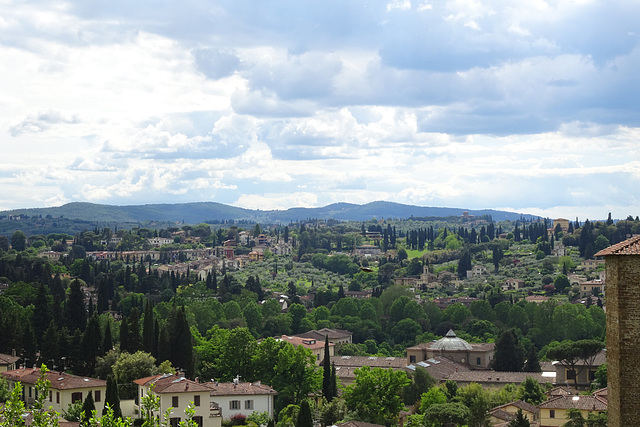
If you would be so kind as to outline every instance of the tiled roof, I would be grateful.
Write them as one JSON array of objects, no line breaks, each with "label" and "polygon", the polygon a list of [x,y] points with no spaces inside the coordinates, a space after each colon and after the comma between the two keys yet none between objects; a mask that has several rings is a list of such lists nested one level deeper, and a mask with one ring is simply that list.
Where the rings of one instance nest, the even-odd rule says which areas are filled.
[{"label": "tiled roof", "polygon": [[330,339],[334,339],[347,338],[353,336],[352,332],[346,330],[323,328],[318,330],[314,330],[299,334],[295,335],[298,337],[308,338],[312,338],[324,341],[326,335]]},{"label": "tiled roof", "polygon": [[548,390],[546,394],[551,397],[554,396],[560,396],[571,395],[573,394],[571,390],[565,387],[559,386]]},{"label": "tiled roof", "polygon": [[414,371],[418,367],[422,367],[427,370],[428,373],[438,381],[443,381],[449,378],[453,374],[457,372],[466,372],[471,370],[468,366],[456,363],[445,357],[438,356],[430,359],[410,365],[406,369]]},{"label": "tiled roof", "polygon": [[220,396],[243,395],[277,395],[278,393],[272,388],[268,386],[255,383],[241,382],[237,384],[233,383],[224,383],[208,382],[203,384],[210,392],[210,396]]},{"label": "tiled roof", "polygon": [[163,374],[136,380],[133,382],[142,386],[147,386],[154,384],[153,392],[158,393],[208,392],[209,390],[206,386],[180,376],[178,376],[171,374]]},{"label": "tiled roof", "polygon": [[463,372],[454,372],[448,379],[458,382],[474,382],[482,384],[506,384],[510,383],[519,384],[523,383],[527,377],[532,377],[540,383],[543,384],[551,384],[555,381],[554,377],[543,376],[542,373],[524,372],[507,372],[485,371],[467,371]]},{"label": "tiled roof", "polygon": [[598,396],[607,399],[608,397],[608,388],[606,387],[604,388],[603,388],[596,390],[592,393],[594,396]]},{"label": "tiled roof", "polygon": [[[64,372],[48,371],[46,377],[51,383],[51,389],[61,390],[87,388],[106,387],[106,381],[87,377],[82,377],[69,374]],[[0,373],[6,379],[12,381],[19,381],[26,384],[35,384],[40,377],[40,368],[24,368],[7,371]]]},{"label": "tiled roof", "polygon": [[[288,342],[294,345],[301,345],[308,349],[319,349],[324,348],[324,339],[320,340],[309,338],[305,338],[293,336],[282,335],[280,339]],[[334,343],[329,343],[329,346],[334,346]]]},{"label": "tiled roof", "polygon": [[527,412],[532,413],[534,414],[538,412],[538,410],[536,406],[529,403],[521,400],[517,400],[503,405],[498,406],[492,409],[492,411],[498,409],[502,409],[511,406],[513,406]]},{"label": "tiled roof", "polygon": [[513,414],[500,409],[495,408],[489,411],[489,415],[490,415],[500,420],[507,421],[507,422],[513,420],[516,416]]},{"label": "tiled roof", "polygon": [[360,367],[364,366],[386,368],[403,368],[407,365],[405,357],[385,357],[363,356],[333,356],[330,361],[337,367]]},{"label": "tiled roof", "polygon": [[620,255],[640,255],[640,235],[635,235],[629,239],[611,246],[602,250],[595,254],[595,256]]},{"label": "tiled roof", "polygon": [[19,357],[9,355],[0,353],[0,365],[9,365],[14,363],[19,360]]},{"label": "tiled roof", "polygon": [[572,396],[558,396],[540,404],[538,407],[548,409],[567,409],[574,408],[589,411],[603,411],[607,410],[607,400],[598,396],[594,396],[574,395]]}]

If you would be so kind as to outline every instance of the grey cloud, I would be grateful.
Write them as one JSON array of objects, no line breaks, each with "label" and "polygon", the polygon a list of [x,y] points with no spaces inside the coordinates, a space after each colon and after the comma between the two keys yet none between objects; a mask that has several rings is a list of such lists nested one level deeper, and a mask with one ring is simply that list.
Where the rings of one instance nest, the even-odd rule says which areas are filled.
[{"label": "grey cloud", "polygon": [[18,123],[10,127],[9,131],[11,135],[15,137],[27,133],[37,133],[45,131],[58,124],[76,124],[81,122],[77,115],[65,115],[59,111],[49,110],[29,116]]},{"label": "grey cloud", "polygon": [[194,49],[192,52],[198,68],[206,77],[217,80],[231,75],[240,67],[240,59],[231,51],[223,49],[209,48]]}]

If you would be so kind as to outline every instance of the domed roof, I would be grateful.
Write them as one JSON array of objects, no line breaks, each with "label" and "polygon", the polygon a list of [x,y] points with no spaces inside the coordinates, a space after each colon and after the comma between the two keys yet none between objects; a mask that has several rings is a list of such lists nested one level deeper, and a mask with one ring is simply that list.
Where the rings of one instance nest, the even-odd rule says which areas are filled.
[{"label": "domed roof", "polygon": [[447,334],[442,338],[434,342],[430,347],[431,349],[440,350],[450,351],[467,350],[472,350],[473,347],[467,342],[460,338],[458,338],[453,330],[449,330]]}]

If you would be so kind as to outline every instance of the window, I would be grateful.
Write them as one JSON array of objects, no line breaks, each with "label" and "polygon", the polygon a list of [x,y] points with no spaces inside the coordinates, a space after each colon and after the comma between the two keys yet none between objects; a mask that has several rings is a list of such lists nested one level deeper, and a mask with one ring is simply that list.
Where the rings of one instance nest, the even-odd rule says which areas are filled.
[{"label": "window", "polygon": [[416,363],[416,357],[415,355],[411,355],[409,356],[410,362],[411,363]]},{"label": "window", "polygon": [[549,414],[550,418],[555,418],[555,410],[551,409],[553,410],[550,410]]},{"label": "window", "polygon": [[177,396],[172,396],[172,407],[177,408],[179,407],[179,397]]},{"label": "window", "polygon": [[575,370],[569,369],[567,369],[566,374],[567,381],[568,380],[573,380],[576,378],[576,374]]},{"label": "window", "polygon": [[52,402],[53,398],[52,392],[50,389],[49,394],[49,402]]},{"label": "window", "polygon": [[60,402],[60,392],[56,392],[56,403],[59,404]]},{"label": "window", "polygon": [[94,399],[95,402],[100,402],[101,400],[101,392],[100,390],[96,390],[94,394],[95,398]]},{"label": "window", "polygon": [[476,365],[481,365],[481,357],[477,357],[476,360]]},{"label": "window", "polygon": [[83,401],[82,396],[82,392],[74,392],[73,394],[72,392],[71,399],[72,403],[79,402],[77,401],[81,402]]},{"label": "window", "polygon": [[199,427],[203,427],[203,417],[201,416],[195,416],[194,415],[193,420],[197,425]]},{"label": "window", "polygon": [[234,400],[230,401],[230,409],[235,410],[239,410],[240,408],[240,401],[238,400]]},{"label": "window", "polygon": [[253,400],[245,400],[244,410],[253,410]]},{"label": "window", "polygon": [[200,395],[194,395],[194,406],[200,406]]},{"label": "window", "polygon": [[174,417],[170,418],[170,426],[173,427],[179,427],[180,417]]},{"label": "window", "polygon": [[589,380],[590,382],[594,382],[596,378],[595,379],[596,370],[589,370]]}]

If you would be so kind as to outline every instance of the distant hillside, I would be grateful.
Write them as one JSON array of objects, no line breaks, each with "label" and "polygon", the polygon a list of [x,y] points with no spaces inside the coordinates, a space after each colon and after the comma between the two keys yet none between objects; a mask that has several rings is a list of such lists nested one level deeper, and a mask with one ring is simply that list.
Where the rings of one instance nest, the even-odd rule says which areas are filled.
[{"label": "distant hillside", "polygon": [[309,218],[363,221],[376,218],[445,217],[462,215],[462,212],[468,210],[471,216],[491,215],[494,221],[515,220],[522,218],[536,218],[532,215],[493,210],[471,210],[458,208],[424,207],[381,201],[361,205],[346,203],[339,203],[317,208],[293,208],[281,211],[275,210],[265,211],[240,208],[213,202],[184,203],[180,204],[158,204],[123,206],[116,206],[75,202],[58,207],[22,209],[0,212],[0,216],[21,215],[71,219],[94,222],[117,222],[176,221],[191,224],[219,220],[247,220],[252,222],[283,223]]}]

